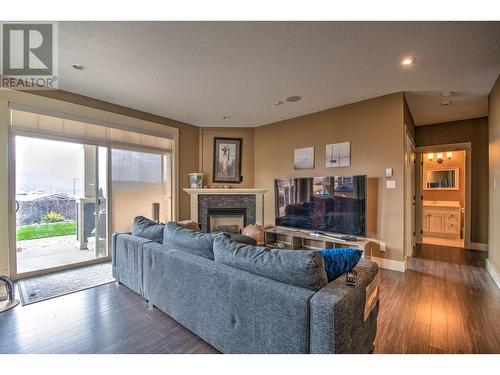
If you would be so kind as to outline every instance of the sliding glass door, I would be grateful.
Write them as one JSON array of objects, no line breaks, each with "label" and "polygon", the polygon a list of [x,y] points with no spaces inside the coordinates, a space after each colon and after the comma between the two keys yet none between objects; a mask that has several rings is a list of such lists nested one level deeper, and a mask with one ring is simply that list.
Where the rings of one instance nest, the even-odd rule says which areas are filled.
[{"label": "sliding glass door", "polygon": [[153,152],[119,148],[111,148],[112,184],[112,225],[113,231],[124,232],[130,231],[133,220],[136,216],[143,216],[158,222],[166,222],[172,219],[172,205],[171,158],[169,153]]},{"label": "sliding glass door", "polygon": [[15,201],[15,275],[20,276],[44,273],[77,265],[91,263],[108,258],[108,188],[107,184],[108,166],[108,148],[93,145],[14,134],[11,142],[15,156],[13,165]]},{"label": "sliding glass door", "polygon": [[148,128],[140,133],[120,124],[90,119],[63,113],[46,111],[39,108],[25,107],[9,103],[11,107],[9,157],[9,190],[12,204],[10,227],[11,238],[10,249],[10,264],[12,277],[19,278],[110,260],[111,232],[130,232],[134,216],[144,216],[157,221],[165,222],[171,220],[173,215],[173,171],[172,154],[176,152],[174,138],[162,136],[162,130]]}]

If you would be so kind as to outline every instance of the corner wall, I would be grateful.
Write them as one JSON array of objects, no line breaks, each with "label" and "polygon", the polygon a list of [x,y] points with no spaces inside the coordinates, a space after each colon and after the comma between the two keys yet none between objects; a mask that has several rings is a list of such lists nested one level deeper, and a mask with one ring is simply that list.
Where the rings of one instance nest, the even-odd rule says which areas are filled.
[{"label": "corner wall", "polygon": [[[381,252],[375,247],[371,256],[399,261],[403,261],[404,209],[404,175],[403,171],[404,151],[404,100],[402,92],[380,97],[255,128],[255,187],[266,188],[270,191],[265,194],[265,225],[273,225],[275,217],[274,179],[280,177],[298,177],[332,175],[368,175],[367,220],[368,236],[372,236],[386,242],[387,252]],[[326,144],[351,141],[351,167],[325,168],[325,150]],[[315,168],[307,170],[294,170],[293,159],[294,148],[315,146]],[[385,189],[385,168],[393,168],[396,189]]]},{"label": "corner wall", "polygon": [[[490,272],[494,278],[496,273],[496,281],[498,286],[500,286],[498,277],[500,273],[500,179],[500,76],[496,82],[489,96],[489,198],[490,202],[489,207],[489,226],[488,235],[489,247],[487,267],[493,268],[493,273],[490,268]],[[494,181],[497,185],[494,187]]]}]

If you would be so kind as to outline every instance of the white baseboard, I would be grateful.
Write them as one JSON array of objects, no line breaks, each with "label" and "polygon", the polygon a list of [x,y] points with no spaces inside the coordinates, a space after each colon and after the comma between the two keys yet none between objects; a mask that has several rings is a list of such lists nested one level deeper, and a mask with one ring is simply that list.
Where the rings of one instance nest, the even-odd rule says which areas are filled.
[{"label": "white baseboard", "polygon": [[403,261],[399,261],[388,259],[374,257],[372,256],[373,257],[368,257],[366,258],[377,263],[380,268],[392,270],[401,272],[405,272],[405,271],[407,267],[406,263],[406,259]]},{"label": "white baseboard", "polygon": [[498,288],[500,289],[500,277],[495,267],[487,257],[486,260],[486,269],[491,276],[495,282]]},{"label": "white baseboard", "polygon": [[470,242],[466,248],[473,249],[473,250],[488,251],[488,244],[486,243],[480,243]]}]

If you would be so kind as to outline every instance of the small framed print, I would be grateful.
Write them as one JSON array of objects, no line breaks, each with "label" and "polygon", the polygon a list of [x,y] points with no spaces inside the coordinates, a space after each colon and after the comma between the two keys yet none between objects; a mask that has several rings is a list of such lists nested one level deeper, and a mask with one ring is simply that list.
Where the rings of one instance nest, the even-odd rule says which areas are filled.
[{"label": "small framed print", "polygon": [[344,143],[328,144],[326,145],[325,162],[325,168],[336,167],[345,167],[350,166],[351,162],[350,147],[350,142],[342,142]]},{"label": "small framed print", "polygon": [[307,147],[305,148],[294,149],[294,169],[298,170],[303,169],[314,169],[314,147]]}]

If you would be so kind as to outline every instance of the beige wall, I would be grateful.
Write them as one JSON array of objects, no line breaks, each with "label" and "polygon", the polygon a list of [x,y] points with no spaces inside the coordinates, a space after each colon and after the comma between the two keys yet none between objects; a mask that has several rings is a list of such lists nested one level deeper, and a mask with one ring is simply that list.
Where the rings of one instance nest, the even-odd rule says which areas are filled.
[{"label": "beige wall", "polygon": [[434,159],[430,162],[424,153],[423,164],[424,172],[429,169],[440,169],[459,168],[459,190],[444,190],[440,191],[428,190],[423,190],[423,194],[424,200],[433,200],[437,199],[443,201],[459,201],[463,208],[465,205],[465,151],[454,151],[453,154],[452,159],[448,160],[446,157],[446,151],[442,151],[444,157],[442,163],[438,164],[436,160],[436,153],[434,153]]},{"label": "beige wall", "polygon": [[204,175],[204,185],[211,187],[222,187],[225,183],[213,183],[213,163],[214,141],[214,137],[237,138],[242,138],[242,175],[243,179],[241,183],[226,184],[235,188],[250,188],[254,186],[254,128],[200,128],[199,132],[200,146],[199,154],[200,158],[199,163],[199,169],[191,172],[202,172]]},{"label": "beige wall", "polygon": [[[500,181],[500,76],[496,82],[489,96],[489,178],[490,176],[489,187],[490,208],[489,211],[489,252],[488,257],[495,268],[496,272],[500,272]],[[493,181],[496,181],[496,188],[493,188]]]},{"label": "beige wall", "polygon": [[[265,225],[274,225],[274,179],[280,177],[366,174],[368,178],[368,234],[386,242],[387,251],[383,253],[374,248],[373,256],[402,261],[403,257],[403,244],[404,182],[403,173],[404,105],[402,92],[389,95],[259,127],[255,129],[255,187],[270,189],[265,196]],[[325,144],[351,141],[351,166],[340,168],[325,168]],[[308,170],[293,170],[293,156],[294,148],[315,146],[315,168]],[[385,189],[385,168],[393,168],[396,189]]]},{"label": "beige wall", "polygon": [[488,117],[479,118],[432,125],[420,126],[416,127],[416,147],[468,142],[471,143],[471,237],[471,242],[476,243],[488,243],[488,213],[489,209],[488,202],[488,157]]}]

